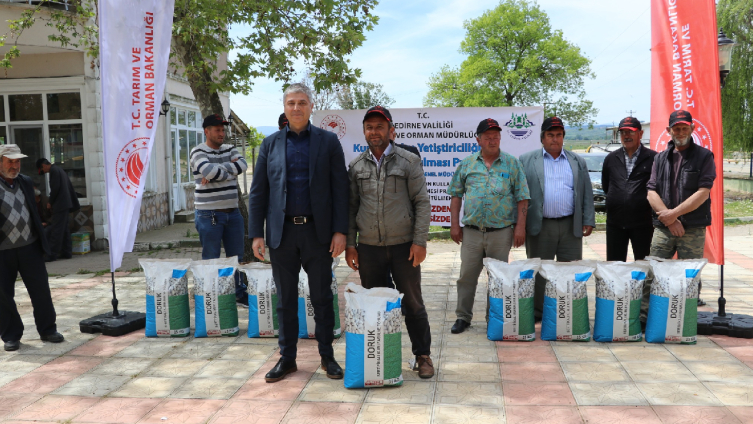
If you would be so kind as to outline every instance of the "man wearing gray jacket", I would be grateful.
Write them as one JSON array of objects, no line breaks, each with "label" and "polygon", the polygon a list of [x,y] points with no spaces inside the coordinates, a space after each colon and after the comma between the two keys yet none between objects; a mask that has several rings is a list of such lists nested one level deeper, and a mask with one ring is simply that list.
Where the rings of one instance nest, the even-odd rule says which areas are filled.
[{"label": "man wearing gray jacket", "polygon": [[420,157],[390,142],[395,130],[390,112],[380,105],[368,109],[363,122],[364,134],[369,148],[350,163],[349,231],[347,236],[346,261],[351,268],[360,272],[361,283],[364,288],[387,287],[391,271],[396,290],[404,294],[401,305],[416,361],[419,378],[431,378],[434,374],[433,362],[430,357],[431,333],[427,314],[422,297],[420,264],[425,260],[431,207]]}]

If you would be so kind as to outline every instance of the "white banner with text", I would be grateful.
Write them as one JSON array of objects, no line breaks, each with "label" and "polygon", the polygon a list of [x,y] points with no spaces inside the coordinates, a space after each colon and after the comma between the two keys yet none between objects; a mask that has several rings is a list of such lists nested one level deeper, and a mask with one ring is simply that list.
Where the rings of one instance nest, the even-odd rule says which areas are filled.
[{"label": "white banner with text", "polygon": [[[481,150],[475,138],[475,131],[480,121],[489,118],[497,120],[502,128],[501,150],[517,157],[524,153],[540,147],[539,134],[544,115],[542,107],[465,107],[461,108],[419,108],[389,109],[394,121],[396,135],[395,142],[417,147],[421,157],[432,207],[431,225],[450,227],[450,197],[445,192],[459,163],[466,157]],[[311,119],[311,124],[335,133],[342,144],[347,164],[368,148],[363,132],[363,120],[366,110],[316,110]]]},{"label": "white banner with text", "polygon": [[148,170],[149,158],[157,127],[168,67],[173,17],[174,0],[146,0],[137,2],[116,0],[104,0],[99,2],[100,60],[103,147],[106,189],[109,245],[111,270],[115,271],[121,265],[123,253],[132,251],[138,223],[144,184]]}]

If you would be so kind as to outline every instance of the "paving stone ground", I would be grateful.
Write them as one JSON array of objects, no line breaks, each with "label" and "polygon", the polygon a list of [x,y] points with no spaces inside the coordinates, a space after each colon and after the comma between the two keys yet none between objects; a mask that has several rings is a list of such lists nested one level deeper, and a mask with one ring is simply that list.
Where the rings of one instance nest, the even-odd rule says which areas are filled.
[{"label": "paving stone ground", "polygon": [[[17,283],[16,297],[26,328],[19,352],[0,352],[0,423],[526,423],[753,423],[753,340],[700,336],[696,346],[661,345],[644,343],[583,343],[547,342],[539,340],[528,343],[488,341],[484,321],[486,278],[482,276],[477,293],[473,326],[464,334],[452,335],[449,330],[455,319],[456,285],[460,264],[459,247],[448,241],[431,241],[423,272],[423,292],[432,328],[432,355],[437,372],[434,378],[422,381],[407,365],[411,343],[403,333],[404,386],[363,390],[344,389],[342,380],[328,380],[319,368],[315,341],[299,340],[298,371],[281,382],[267,385],[262,378],[279,357],[276,339],[247,339],[247,310],[240,309],[241,336],[233,338],[209,338],[147,339],[141,330],[119,338],[79,333],[79,320],[110,310],[111,289],[108,275],[77,274],[78,269],[107,269],[106,254],[96,252],[90,256],[50,264],[52,292],[58,316],[58,327],[67,340],[60,344],[42,343],[35,331],[30,303],[23,284]],[[749,242],[752,226],[728,227],[726,238],[725,293],[729,312],[753,314],[753,245]],[[145,311],[145,285],[142,272],[125,272],[116,276],[120,309]],[[126,254],[128,268],[141,257],[201,257],[197,248]],[[719,282],[718,266],[710,265],[703,270],[704,297],[713,307]],[[595,233],[584,245],[585,259],[605,259],[605,234]],[[358,275],[342,264],[336,271],[341,292],[346,282],[359,282]],[[335,357],[345,366],[345,338],[335,341]],[[512,259],[525,259],[524,249],[514,249]],[[589,282],[589,299],[594,299],[594,284]]]}]

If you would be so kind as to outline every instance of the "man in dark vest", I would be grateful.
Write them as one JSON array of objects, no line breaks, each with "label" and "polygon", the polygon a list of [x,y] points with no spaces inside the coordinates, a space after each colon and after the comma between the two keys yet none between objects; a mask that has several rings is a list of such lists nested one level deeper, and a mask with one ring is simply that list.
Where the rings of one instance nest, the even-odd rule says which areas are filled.
[{"label": "man in dark vest", "polygon": [[47,206],[52,211],[50,222],[45,231],[50,245],[50,254],[44,260],[48,262],[56,260],[57,258],[68,259],[72,257],[72,250],[71,235],[69,227],[69,213],[79,210],[80,206],[73,186],[66,172],[61,167],[52,164],[45,158],[39,158],[36,163],[39,175],[49,173],[50,194]]},{"label": "man in dark vest", "polygon": [[0,337],[4,342],[4,351],[14,351],[19,349],[24,326],[14,300],[16,279],[19,273],[27,290],[33,308],[35,325],[42,341],[57,343],[64,341],[64,337],[57,331],[55,310],[53,304],[43,255],[49,251],[40,217],[35,206],[33,184],[30,178],[20,174],[20,160],[27,157],[16,144],[0,145],[0,216],[0,293]]},{"label": "man in dark vest", "polygon": [[[706,227],[711,225],[710,191],[716,177],[716,172],[713,153],[707,149],[694,143],[692,135],[695,128],[691,114],[684,110],[677,110],[670,115],[667,131],[672,137],[666,150],[656,155],[650,179],[647,185],[649,202],[655,214],[653,219],[654,231],[650,255],[667,259],[672,258],[676,253],[679,259],[703,259]],[[648,309],[648,299],[650,295],[650,283],[645,284],[641,313],[642,322]],[[699,296],[699,306],[704,304]]]}]

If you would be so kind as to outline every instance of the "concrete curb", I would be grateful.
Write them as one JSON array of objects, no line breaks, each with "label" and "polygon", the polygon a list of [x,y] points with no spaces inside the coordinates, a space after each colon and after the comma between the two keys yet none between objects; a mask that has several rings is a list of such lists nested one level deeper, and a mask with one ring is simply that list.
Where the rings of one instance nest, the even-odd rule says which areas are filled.
[{"label": "concrete curb", "polygon": [[[135,242],[133,252],[144,252],[154,250],[159,250],[175,248],[201,248],[200,240],[196,239],[194,240],[182,240],[151,242]],[[435,231],[429,232],[428,240],[447,240],[451,239],[450,234],[450,230],[445,230],[441,231]],[[744,223],[753,222],[753,216],[741,217],[725,218],[724,223]],[[606,223],[597,223],[594,231],[606,231]]]},{"label": "concrete curb", "polygon": [[450,232],[450,230],[444,230],[442,231],[437,231],[429,232],[428,239],[428,240],[447,239],[451,239]]},{"label": "concrete curb", "polygon": [[177,240],[171,241],[149,242],[134,242],[133,252],[143,252],[155,250],[159,250],[175,248],[202,247],[201,246],[200,240],[196,239],[197,240]]},{"label": "concrete curb", "polygon": [[[744,223],[753,222],[753,216],[749,216],[747,217],[732,217],[724,218],[724,224],[739,223]],[[597,223],[594,231],[606,231],[606,223]]]}]

